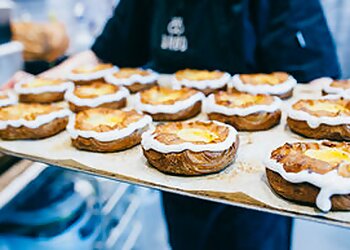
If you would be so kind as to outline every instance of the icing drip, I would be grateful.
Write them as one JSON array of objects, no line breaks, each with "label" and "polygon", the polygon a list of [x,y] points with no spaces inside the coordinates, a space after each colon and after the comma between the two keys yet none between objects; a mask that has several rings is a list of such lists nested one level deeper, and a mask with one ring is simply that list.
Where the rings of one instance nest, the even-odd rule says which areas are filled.
[{"label": "icing drip", "polygon": [[331,197],[336,194],[341,195],[345,195],[350,193],[350,179],[338,175],[337,170],[333,170],[323,175],[305,170],[297,173],[289,173],[285,171],[282,164],[273,159],[268,159],[265,163],[266,167],[271,170],[279,174],[286,180],[292,183],[300,183],[307,182],[321,189],[318,195],[317,194],[316,204],[319,209],[327,213],[331,208]]}]

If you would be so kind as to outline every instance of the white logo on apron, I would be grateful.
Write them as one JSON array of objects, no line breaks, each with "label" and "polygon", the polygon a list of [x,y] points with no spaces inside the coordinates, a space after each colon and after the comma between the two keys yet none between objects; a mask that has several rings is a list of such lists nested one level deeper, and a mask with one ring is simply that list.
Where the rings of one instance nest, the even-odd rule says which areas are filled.
[{"label": "white logo on apron", "polygon": [[168,22],[167,30],[169,34],[170,35],[163,34],[162,37],[161,44],[161,48],[165,50],[178,51],[183,52],[187,50],[188,46],[187,38],[181,35],[184,33],[185,29],[182,17],[173,17],[169,23]]}]

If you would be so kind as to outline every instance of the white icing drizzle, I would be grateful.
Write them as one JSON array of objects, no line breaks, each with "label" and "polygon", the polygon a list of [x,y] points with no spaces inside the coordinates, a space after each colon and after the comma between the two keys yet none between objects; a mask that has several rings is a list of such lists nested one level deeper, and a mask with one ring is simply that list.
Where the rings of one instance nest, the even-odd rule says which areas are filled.
[{"label": "white icing drizzle", "polygon": [[60,109],[62,110],[55,111],[47,114],[39,115],[34,120],[30,121],[24,119],[0,121],[0,129],[4,129],[9,126],[16,127],[24,126],[30,128],[34,129],[39,127],[52,121],[57,118],[61,118],[69,116],[71,113],[71,111],[67,109]]},{"label": "white icing drizzle", "polygon": [[287,80],[284,82],[280,84],[274,85],[272,86],[267,84],[261,85],[256,85],[244,83],[242,81],[239,74],[235,74],[232,78],[229,84],[229,87],[233,87],[242,92],[247,92],[253,94],[273,94],[275,95],[282,94],[286,93],[291,90],[297,85],[297,81],[291,76],[289,76]]},{"label": "white icing drizzle", "polygon": [[27,87],[29,88],[22,87],[22,85],[31,81],[35,80],[35,77],[32,78],[28,79],[27,79],[18,83],[14,86],[14,90],[19,94],[39,94],[51,92],[65,92],[65,91],[74,87],[74,83],[73,83],[70,81],[63,82],[59,84],[42,86],[38,87]]},{"label": "white icing drizzle", "polygon": [[[321,116],[320,117],[314,116],[307,112],[300,110],[296,110],[291,107],[298,101],[296,101],[289,107],[287,111],[288,117],[289,117],[295,120],[303,121],[307,122],[307,123],[309,127],[314,129],[318,127],[322,124],[325,124],[333,126],[340,125],[349,124],[350,126],[350,116],[339,116],[335,117]],[[314,100],[321,99],[336,99],[342,97],[339,95],[329,95],[319,98],[314,98]]]},{"label": "white icing drizzle", "polygon": [[149,115],[145,115],[135,122],[130,124],[125,128],[119,129],[115,129],[110,131],[104,132],[89,131],[85,130],[80,130],[75,128],[75,122],[76,116],[77,115],[73,114],[69,117],[69,121],[66,129],[72,138],[75,139],[79,136],[85,138],[93,138],[99,141],[105,142],[112,141],[124,138],[130,135],[134,132],[140,129],[144,128],[152,123],[152,119]]},{"label": "white icing drizzle", "polygon": [[271,170],[280,174],[282,178],[292,183],[298,183],[307,182],[321,189],[318,195],[317,194],[316,204],[319,209],[327,213],[331,208],[331,197],[336,194],[341,195],[350,194],[350,178],[343,177],[337,174],[337,170],[333,170],[325,174],[320,174],[313,172],[309,172],[306,170],[301,171],[297,173],[286,172],[282,164],[273,159],[268,159],[265,163],[266,167]]},{"label": "white icing drizzle", "polygon": [[131,77],[127,78],[117,78],[112,74],[107,74],[104,79],[105,79],[106,82],[116,85],[120,85],[129,86],[135,83],[146,84],[150,84],[155,82],[159,78],[159,74],[156,72],[149,69],[147,70],[145,70],[151,74],[145,76],[138,74],[133,74]]},{"label": "white icing drizzle", "polygon": [[3,91],[4,94],[7,95],[7,98],[3,99],[0,99],[0,107],[2,107],[12,105],[17,103],[18,101],[18,96],[12,91]]},{"label": "white icing drizzle", "polygon": [[105,69],[94,72],[88,73],[76,73],[70,72],[67,77],[69,79],[73,81],[88,81],[97,79],[105,77],[107,75],[112,74],[118,71],[120,69],[116,66],[114,66],[111,68]]},{"label": "white icing drizzle", "polygon": [[196,103],[196,102],[201,101],[205,98],[204,94],[200,92],[198,92],[188,98],[184,100],[177,101],[173,104],[159,104],[155,105],[142,103],[140,94],[138,92],[135,96],[135,108],[138,110],[150,113],[150,114],[165,113],[170,114],[174,114],[180,111],[190,107]]},{"label": "white icing drizzle", "polygon": [[181,152],[185,150],[189,150],[194,152],[213,151],[222,151],[227,149],[231,147],[236,140],[238,134],[234,127],[220,122],[214,121],[200,121],[202,122],[209,123],[213,122],[219,126],[223,126],[228,128],[229,132],[227,136],[224,141],[217,143],[213,143],[197,145],[190,142],[186,142],[179,144],[175,144],[167,145],[155,139],[156,134],[153,134],[155,130],[155,127],[153,127],[144,133],[142,135],[142,139],[141,143],[142,147],[146,150],[152,149],[162,153]]},{"label": "white icing drizzle", "polygon": [[270,113],[280,109],[281,107],[282,102],[280,98],[276,97],[274,97],[274,101],[270,104],[262,105],[254,105],[247,107],[238,108],[238,107],[233,108],[217,104],[215,100],[215,95],[211,94],[205,100],[203,108],[205,113],[218,113],[223,114],[229,116],[237,115],[240,116],[246,116],[254,113],[263,112],[268,112]]},{"label": "white icing drizzle", "polygon": [[99,96],[95,98],[80,98],[74,94],[74,89],[70,89],[66,92],[65,97],[66,101],[68,101],[78,106],[81,106],[96,107],[105,103],[114,102],[114,101],[118,101],[129,96],[130,95],[129,91],[125,88],[124,87],[120,87],[120,89],[116,92],[112,94],[105,95]]},{"label": "white icing drizzle", "polygon": [[231,77],[229,73],[225,72],[220,78],[212,80],[197,80],[199,81],[186,79],[178,80],[175,75],[175,73],[172,77],[171,82],[175,88],[181,88],[179,87],[184,86],[186,87],[200,89],[200,90],[208,88],[216,89],[224,87],[225,85],[229,83]]},{"label": "white icing drizzle", "polygon": [[348,95],[350,94],[350,89],[347,89],[347,90],[337,87],[330,86],[332,85],[333,79],[329,78],[325,78],[324,81],[323,90],[328,94]]}]

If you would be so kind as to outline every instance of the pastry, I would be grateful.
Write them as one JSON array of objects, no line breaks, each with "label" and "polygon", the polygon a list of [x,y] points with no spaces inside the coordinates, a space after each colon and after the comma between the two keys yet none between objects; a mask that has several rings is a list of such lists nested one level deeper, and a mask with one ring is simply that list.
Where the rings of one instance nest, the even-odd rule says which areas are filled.
[{"label": "pastry", "polygon": [[277,96],[281,98],[281,99],[285,99],[291,97],[293,93],[293,88],[296,86],[297,82],[292,76],[284,72],[276,72],[269,74],[240,74],[242,75],[236,74],[233,78],[229,85],[238,91],[243,92],[247,92],[253,94],[267,94]]},{"label": "pastry", "polygon": [[332,94],[343,94],[350,93],[350,79],[346,79],[348,80],[332,80],[326,81],[326,82],[323,87],[322,92],[323,95]]},{"label": "pastry", "polygon": [[18,102],[18,98],[16,94],[12,91],[0,91],[0,107],[3,107],[15,104]]},{"label": "pastry", "polygon": [[233,126],[238,130],[243,131],[253,131],[266,130],[276,125],[280,122],[281,114],[280,105],[281,107],[281,100],[277,97],[260,94],[255,95],[241,92],[231,93],[221,91],[210,95],[205,102],[205,110],[210,120],[215,120],[229,124]]},{"label": "pastry", "polygon": [[238,136],[237,132],[232,126],[214,121],[193,121],[191,122],[172,122],[161,124],[156,127],[151,129],[143,134],[141,143],[144,154],[150,164],[157,169],[163,172],[171,174],[193,176],[214,173],[223,170],[234,160],[238,146]]},{"label": "pastry", "polygon": [[350,131],[349,127],[350,123],[350,100],[337,96],[333,95],[318,99],[303,99],[296,102],[291,106],[288,112],[287,123],[291,130],[306,137],[318,139],[343,140],[350,140]]},{"label": "pastry", "polygon": [[14,89],[17,93],[19,97],[19,102],[32,103],[48,103],[62,101],[64,98],[64,94],[68,89],[73,88],[73,83],[68,81],[56,79],[50,79],[38,77],[35,77],[30,79],[25,80],[15,85]]},{"label": "pastry", "polygon": [[0,108],[0,138],[5,140],[28,139],[38,139],[52,136],[64,130],[68,122],[68,117],[70,114],[69,110],[57,105],[51,104],[27,104],[22,103]]},{"label": "pastry", "polygon": [[230,74],[216,70],[215,71],[201,70],[189,69],[185,69],[176,72],[173,76],[172,80],[172,84],[176,87],[183,86],[196,89],[202,92],[207,95],[216,91],[225,89],[231,77]]},{"label": "pastry", "polygon": [[93,81],[104,81],[104,77],[109,74],[111,74],[117,71],[118,71],[118,67],[114,66],[110,64],[99,63],[99,64],[86,65],[77,67],[73,69],[72,70],[68,76],[68,78],[78,85],[82,85],[89,84]]},{"label": "pastry", "polygon": [[201,104],[204,97],[203,93],[189,88],[174,89],[163,87],[156,86],[149,89],[136,94],[135,103],[136,109],[141,111],[152,116],[153,120],[160,121],[170,121],[183,120],[188,119],[197,115],[201,110]]},{"label": "pastry", "polygon": [[85,110],[71,116],[68,123],[67,128],[72,140],[72,145],[78,149],[97,152],[112,152],[130,148],[140,143],[141,139],[141,134],[148,128],[152,121],[150,116],[140,114],[134,110],[128,111],[124,111],[105,108],[96,108]]},{"label": "pastry", "polygon": [[105,77],[105,81],[112,84],[124,86],[132,93],[147,89],[156,85],[157,84],[157,80],[159,76],[158,73],[155,72],[149,69],[148,70],[144,70],[140,68],[121,68],[119,71],[112,74],[110,74]]},{"label": "pastry", "polygon": [[95,81],[89,85],[78,85],[73,89],[68,90],[65,95],[65,99],[68,101],[70,109],[74,112],[78,112],[84,110],[92,108],[100,107],[104,107],[113,109],[117,109],[122,108],[126,106],[126,99],[128,95],[129,97],[129,92],[126,88],[117,86],[99,81]]},{"label": "pastry", "polygon": [[321,210],[325,212],[332,210],[350,210],[350,144],[344,142],[338,143],[325,141],[320,143],[309,143],[299,142],[291,144],[287,143],[273,151],[270,158],[266,161],[266,171],[269,184],[276,193],[287,199],[295,202],[313,205],[315,204]]}]

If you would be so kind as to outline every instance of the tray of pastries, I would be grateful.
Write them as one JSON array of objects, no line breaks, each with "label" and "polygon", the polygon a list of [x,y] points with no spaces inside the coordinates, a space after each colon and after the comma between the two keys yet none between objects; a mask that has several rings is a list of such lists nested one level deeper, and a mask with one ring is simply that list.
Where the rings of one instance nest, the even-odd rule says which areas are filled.
[{"label": "tray of pastries", "polygon": [[[21,91],[1,92],[0,99],[0,150],[5,153],[109,178],[185,195],[258,210],[350,227],[350,133],[348,129],[350,122],[350,98],[345,90],[324,95],[331,80],[296,85],[296,80],[286,73],[280,72],[268,74],[238,75],[233,76],[221,71],[186,69],[170,75],[160,75],[154,71],[136,68],[118,68],[111,65],[100,64],[72,71],[67,79],[71,86],[64,90],[63,101],[54,100],[48,103],[27,102],[20,99]],[[30,85],[30,89],[41,88],[40,80],[38,84]],[[48,89],[56,85],[48,84]],[[251,86],[256,87],[253,92]]]}]

